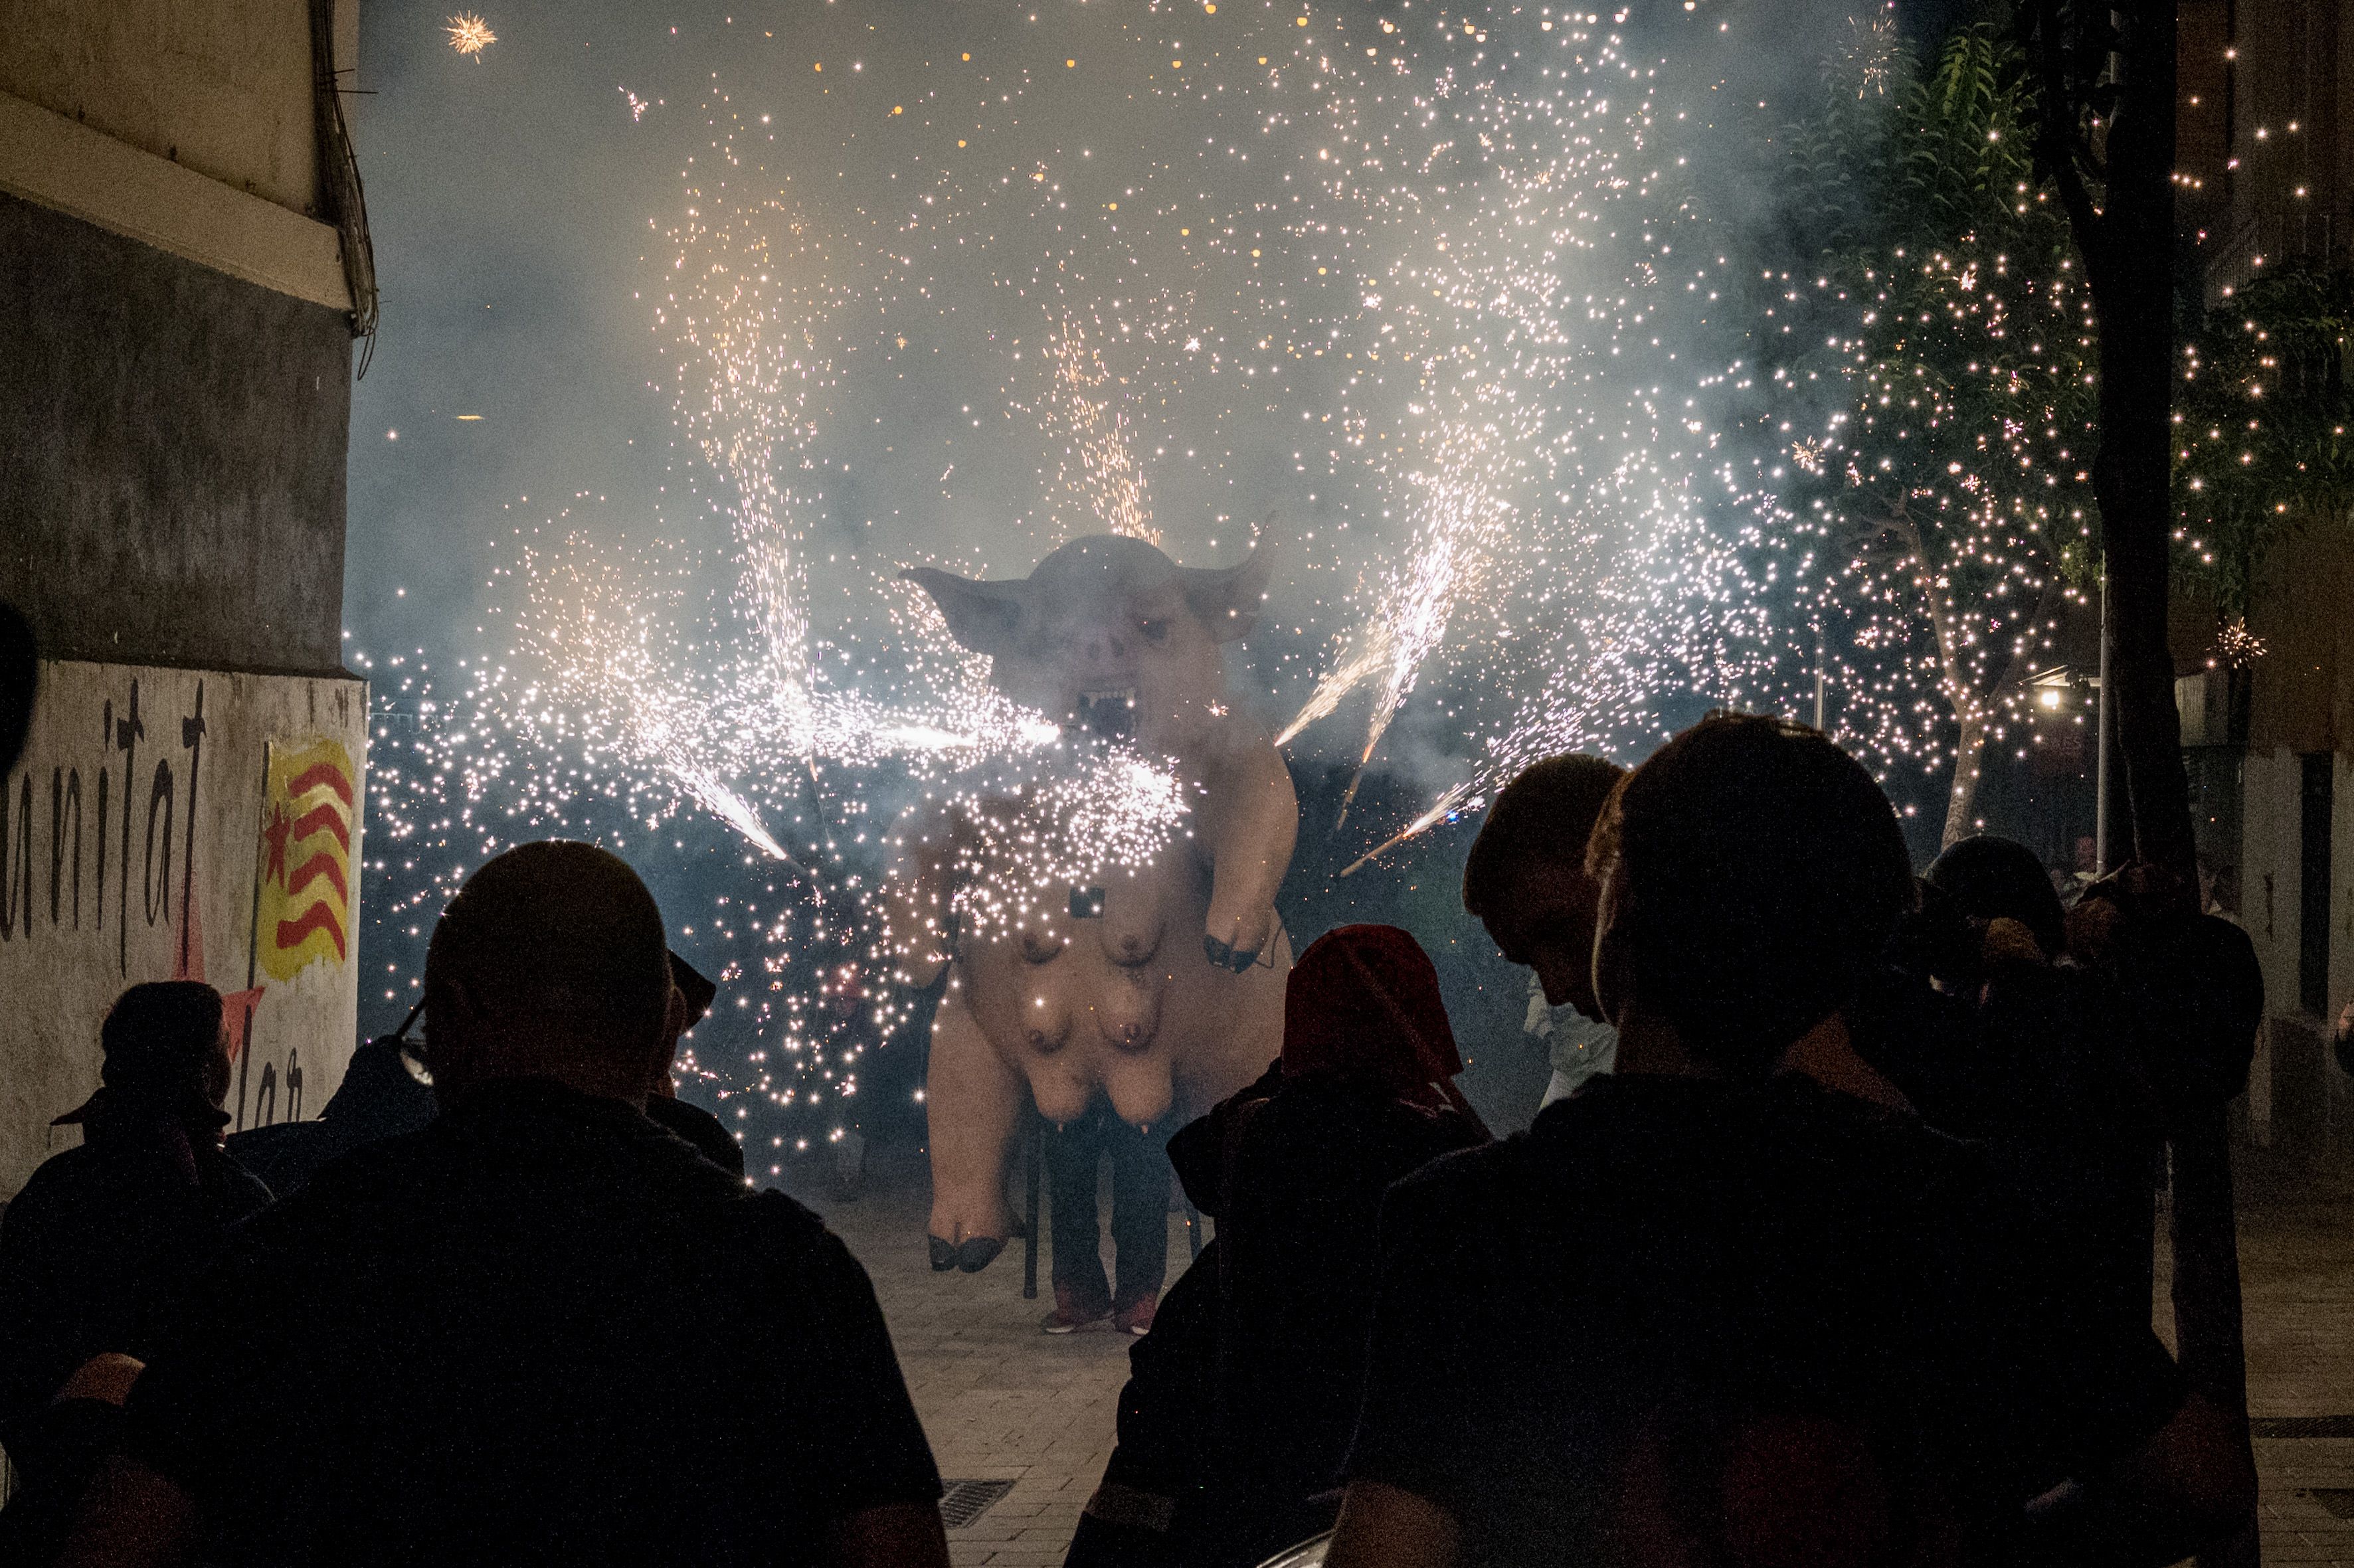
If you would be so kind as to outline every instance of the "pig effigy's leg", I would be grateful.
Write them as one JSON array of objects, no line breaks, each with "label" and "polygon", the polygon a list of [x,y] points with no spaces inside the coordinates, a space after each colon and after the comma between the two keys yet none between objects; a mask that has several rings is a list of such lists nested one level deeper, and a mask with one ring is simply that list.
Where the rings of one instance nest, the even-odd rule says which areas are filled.
[{"label": "pig effigy's leg", "polygon": [[937,1272],[954,1266],[970,1274],[983,1268],[1002,1251],[1013,1220],[1002,1195],[1005,1164],[1027,1091],[1019,1077],[998,1054],[953,987],[942,1001],[933,1033],[926,1094],[934,1191],[928,1231],[931,1263]]},{"label": "pig effigy's leg", "polygon": [[1299,807],[1288,772],[1275,747],[1261,736],[1235,747],[1217,772],[1207,849],[1213,866],[1212,890],[1204,936],[1204,950],[1212,962],[1237,972],[1248,969],[1265,951],[1275,932],[1274,899],[1288,866],[1298,830]]}]

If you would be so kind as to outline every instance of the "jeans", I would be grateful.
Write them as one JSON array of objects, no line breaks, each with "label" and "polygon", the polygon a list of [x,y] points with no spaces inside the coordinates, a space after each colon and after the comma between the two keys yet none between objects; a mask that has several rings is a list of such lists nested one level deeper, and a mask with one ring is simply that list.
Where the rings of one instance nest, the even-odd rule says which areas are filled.
[{"label": "jeans", "polygon": [[[1049,1192],[1052,1245],[1051,1277],[1058,1290],[1068,1289],[1083,1306],[1099,1306],[1108,1299],[1121,1308],[1158,1293],[1166,1277],[1171,1169],[1166,1156],[1167,1132],[1163,1128],[1134,1127],[1122,1121],[1106,1102],[1097,1101],[1080,1118],[1044,1129],[1044,1149]],[[1112,1163],[1112,1227],[1118,1283],[1116,1295],[1108,1284],[1100,1259],[1097,1196],[1099,1164],[1108,1154]]]}]

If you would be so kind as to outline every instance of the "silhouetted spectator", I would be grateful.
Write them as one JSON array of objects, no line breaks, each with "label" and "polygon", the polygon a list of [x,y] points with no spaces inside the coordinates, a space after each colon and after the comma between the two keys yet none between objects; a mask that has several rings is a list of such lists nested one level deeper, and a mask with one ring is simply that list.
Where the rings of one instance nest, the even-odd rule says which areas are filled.
[{"label": "silhouetted spectator", "polygon": [[[1182,1568],[1206,1517],[1210,1468],[1208,1448],[1217,1409],[1218,1340],[1224,1293],[1221,1284],[1222,1241],[1214,1236],[1161,1299],[1152,1330],[1129,1349],[1130,1376],[1121,1390],[1115,1414],[1116,1444],[1102,1478],[1076,1526],[1064,1568]],[[1195,1209],[1213,1216],[1219,1205],[1219,1147],[1236,1110],[1274,1092],[1280,1081],[1280,1063],[1172,1139],[1170,1160]]]},{"label": "silhouetted spectator", "polygon": [[673,1075],[679,1039],[707,1017],[716,995],[716,986],[673,950],[667,955],[673,991],[673,1015],[665,1026],[670,1044],[651,1084],[645,1107],[648,1118],[696,1149],[704,1158],[742,1180],[746,1173],[743,1148],[714,1114],[677,1097]]},{"label": "silhouetted spectator", "polygon": [[1164,1561],[1207,1568],[1245,1568],[1330,1524],[1360,1391],[1374,1272],[1378,1210],[1386,1187],[1437,1154],[1483,1140],[1486,1133],[1451,1084],[1461,1066],[1431,962],[1411,936],[1393,927],[1357,925],[1334,929],[1306,948],[1288,980],[1283,1056],[1267,1076],[1172,1138],[1169,1156],[1196,1205],[1217,1219],[1214,1317],[1188,1330],[1180,1348],[1140,1345],[1122,1414],[1121,1443],[1182,1457],[1155,1476],[1115,1461],[1093,1500],[1070,1564]]},{"label": "silhouetted spectator", "polygon": [[646,1083],[663,1056],[670,988],[659,910],[626,864],[587,844],[541,842],[500,854],[472,875],[435,927],[426,977],[439,1119],[429,1128],[357,1150],[243,1229],[133,1393],[125,1453],[93,1489],[63,1562],[79,1566],[167,1563],[193,1543],[220,1563],[338,1565],[842,1563],[945,1565],[938,1480],[864,1271],[816,1218],[778,1192],[751,1193],[641,1115]]},{"label": "silhouetted spectator", "polygon": [[1893,973],[1878,977],[1849,1012],[1858,1050],[1902,1089],[1931,1127],[1984,1142],[1994,1166],[2036,1223],[2025,1245],[2051,1248],[2053,1267],[2072,1271],[2088,1293],[2087,1305],[2120,1333],[2148,1320],[2153,1203],[2163,1136],[2158,1103],[2131,1040],[2134,1010],[2111,975],[2069,956],[2064,911],[2031,851],[2005,839],[1978,835],[1947,849],[1925,874],[1922,908],[1906,920]]},{"label": "silhouetted spectator", "polygon": [[1945,849],[1925,874],[1924,880],[1949,899],[1956,913],[1982,929],[1999,920],[2010,920],[2021,926],[2038,947],[2032,961],[2046,962],[2060,956],[2066,945],[2065,914],[2061,901],[2035,854],[2024,845],[1995,835],[1976,835]]},{"label": "silhouetted spectator", "polygon": [[[80,1126],[83,1142],[46,1160],[0,1218],[0,1439],[24,1478],[24,1491],[10,1510],[9,1535],[54,1537],[73,1498],[111,1436],[122,1393],[235,1223],[264,1208],[270,1194],[221,1149],[222,1103],[229,1078],[219,993],[198,981],[164,981],[133,986],[115,1002],[100,1031],[104,1055],[99,1092],[54,1124]],[[111,1357],[70,1390],[79,1370],[101,1357]]]},{"label": "silhouetted spectator", "polygon": [[423,1008],[420,1001],[395,1033],[366,1042],[355,1054],[337,1089],[315,1120],[282,1122],[247,1129],[229,1138],[229,1151],[281,1199],[300,1191],[328,1162],[354,1150],[383,1139],[421,1129],[433,1119],[437,1109],[426,1071],[408,1035]]},{"label": "silhouetted spectator", "polygon": [[1617,1033],[1602,1017],[1592,987],[1591,960],[1598,890],[1585,872],[1585,854],[1593,826],[1625,769],[1598,757],[1566,755],[1543,759],[1520,772],[1498,796],[1467,859],[1462,895],[1466,909],[1482,923],[1508,962],[1530,967],[1542,996],[1532,996],[1526,1031],[1546,1039],[1553,1075],[1540,1107],[1565,1097],[1587,1079],[1612,1070]]},{"label": "silhouetted spectator", "polygon": [[1542,1112],[1530,1133],[1443,1159],[1391,1190],[1364,1408],[1331,1568],[1400,1563],[1702,1563],[1766,1565],[2040,1561],[2164,1563],[2236,1523],[2254,1485],[2222,1414],[2191,1398],[2153,1335],[2106,1336],[2084,1321],[2071,1289],[2016,1266],[2019,1227],[1977,1151],[1928,1130],[1849,1047],[1844,1013],[1913,896],[1902,833],[1870,775],[1818,733],[1778,720],[1718,715],[1676,738],[1624,782],[1596,833],[1592,866],[1604,889],[1596,960],[1599,1001],[1621,1031],[1618,1072]]}]

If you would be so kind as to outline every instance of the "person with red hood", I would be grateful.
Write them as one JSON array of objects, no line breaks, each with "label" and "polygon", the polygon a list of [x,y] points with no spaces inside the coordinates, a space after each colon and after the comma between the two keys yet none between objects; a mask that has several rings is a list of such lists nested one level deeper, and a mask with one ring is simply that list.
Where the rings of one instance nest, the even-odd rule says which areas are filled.
[{"label": "person with red hood", "polygon": [[1377,1256],[1377,1215],[1387,1186],[1438,1155],[1487,1140],[1486,1128],[1452,1081],[1463,1069],[1430,959],[1410,934],[1391,926],[1352,925],[1326,933],[1301,954],[1288,980],[1283,1054],[1261,1079],[1175,1134],[1169,1156],[1195,1206],[1216,1218],[1219,1234],[1170,1294],[1152,1334],[1131,1351],[1132,1376],[1119,1404],[1119,1445],[1083,1519],[1066,1568],[1117,1563],[1244,1568],[1330,1524],[1358,1405]]}]

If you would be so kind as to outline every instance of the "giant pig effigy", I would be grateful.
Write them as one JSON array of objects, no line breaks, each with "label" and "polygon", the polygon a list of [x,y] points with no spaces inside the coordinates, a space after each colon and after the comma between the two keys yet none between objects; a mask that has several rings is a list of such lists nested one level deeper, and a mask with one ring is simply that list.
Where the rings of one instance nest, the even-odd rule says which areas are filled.
[{"label": "giant pig effigy", "polygon": [[1252,1081],[1280,1050],[1284,988],[1292,953],[1273,903],[1294,847],[1299,809],[1288,771],[1267,729],[1229,694],[1222,649],[1253,628],[1270,567],[1265,546],[1226,569],[1181,568],[1158,548],[1133,537],[1097,535],[1057,547],[1023,580],[980,581],[926,567],[905,574],[929,592],[960,645],[991,659],[991,683],[1009,698],[1076,728],[1133,740],[1142,757],[1172,759],[1191,805],[1185,825],[1148,864],[1123,868],[1007,927],[977,932],[954,921],[957,825],[944,813],[904,820],[886,901],[894,955],[907,981],[927,986],[950,969],[935,1025],[926,1091],[935,1193],[929,1225],[935,1267],[981,1268],[1001,1250],[1013,1219],[1004,1196],[1006,1165],[1025,1104],[1056,1123],[1077,1118],[1099,1096],[1129,1124],[1158,1123],[1178,1106],[1200,1109]]}]

